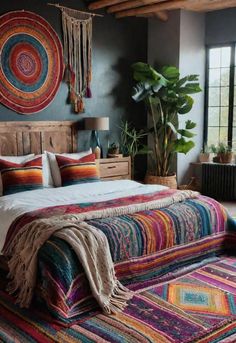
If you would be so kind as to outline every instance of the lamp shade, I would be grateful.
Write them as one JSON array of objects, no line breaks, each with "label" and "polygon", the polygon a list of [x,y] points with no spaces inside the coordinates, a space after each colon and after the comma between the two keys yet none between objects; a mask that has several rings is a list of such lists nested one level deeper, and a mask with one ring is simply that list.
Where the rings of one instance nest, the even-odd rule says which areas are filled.
[{"label": "lamp shade", "polygon": [[109,130],[109,117],[87,117],[89,118],[85,118],[85,129],[88,130],[102,131]]}]

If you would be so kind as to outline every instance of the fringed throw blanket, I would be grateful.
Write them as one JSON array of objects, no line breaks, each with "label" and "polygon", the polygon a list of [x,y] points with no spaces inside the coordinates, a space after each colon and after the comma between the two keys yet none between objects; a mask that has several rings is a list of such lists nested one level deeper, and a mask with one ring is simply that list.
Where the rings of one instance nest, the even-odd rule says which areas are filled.
[{"label": "fringed throw blanket", "polygon": [[[188,199],[196,197],[197,193],[190,191],[183,191],[167,190],[146,195],[129,197],[100,203],[71,206],[70,213],[62,212],[68,210],[68,206],[62,206],[54,209],[50,208],[45,212],[44,210],[40,220],[40,211],[35,211],[25,219],[25,215],[13,224],[9,230],[4,250],[5,255],[10,258],[9,265],[9,276],[13,279],[9,285],[9,291],[14,292],[18,291],[17,302],[24,307],[28,307],[31,301],[36,282],[37,268],[37,255],[40,248],[49,238],[53,234],[68,242],[74,250],[82,265],[86,274],[93,295],[105,313],[113,313],[123,309],[126,305],[127,300],[132,297],[132,293],[120,284],[116,277],[107,239],[103,232],[83,221],[98,218],[103,218],[120,215],[133,213],[145,210],[157,209],[163,207]],[[51,216],[56,212],[57,216]]]}]

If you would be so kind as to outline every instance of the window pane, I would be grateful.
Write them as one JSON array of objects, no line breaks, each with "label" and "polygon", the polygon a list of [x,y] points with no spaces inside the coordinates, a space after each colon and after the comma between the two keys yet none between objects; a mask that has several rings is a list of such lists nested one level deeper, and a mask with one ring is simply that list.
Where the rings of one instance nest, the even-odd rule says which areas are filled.
[{"label": "window pane", "polygon": [[212,86],[220,86],[220,79],[221,73],[221,69],[210,69],[209,74],[209,85]]},{"label": "window pane", "polygon": [[221,127],[220,130],[220,142],[227,144],[228,144],[228,127],[224,128],[226,127]]},{"label": "window pane", "polygon": [[[235,126],[236,128],[236,107],[234,107],[234,111],[233,122],[233,126]],[[236,92],[235,95],[236,97]]]},{"label": "window pane", "polygon": [[208,112],[208,121],[209,125],[213,126],[217,126],[218,127],[220,123],[220,117],[219,112],[220,114],[220,108],[218,107],[209,107]]},{"label": "window pane", "polygon": [[228,111],[229,111],[228,107],[221,107],[220,122],[220,126],[224,126],[228,127]]},{"label": "window pane", "polygon": [[208,145],[215,144],[213,145],[217,145],[219,142],[219,128],[213,127],[208,127]]},{"label": "window pane", "polygon": [[215,68],[220,67],[221,63],[221,53],[220,48],[212,48],[214,49],[210,49],[209,58],[209,67],[211,68]]},{"label": "window pane", "polygon": [[222,87],[221,90],[221,106],[228,106],[229,104],[229,87]]},{"label": "window pane", "polygon": [[231,49],[230,47],[224,47],[222,48],[221,49],[221,67],[229,67],[230,65]]},{"label": "window pane", "polygon": [[236,127],[234,127],[233,130],[233,139],[232,146],[234,151],[236,151]]},{"label": "window pane", "polygon": [[230,69],[228,68],[222,68],[221,71],[221,86],[229,86],[230,73]]},{"label": "window pane", "polygon": [[209,106],[219,106],[220,104],[220,88],[209,88]]}]

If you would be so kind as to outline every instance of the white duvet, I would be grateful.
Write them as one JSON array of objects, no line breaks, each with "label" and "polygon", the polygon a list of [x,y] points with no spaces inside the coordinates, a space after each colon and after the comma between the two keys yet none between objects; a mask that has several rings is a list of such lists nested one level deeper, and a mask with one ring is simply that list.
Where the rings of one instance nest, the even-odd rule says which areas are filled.
[{"label": "white duvet", "polygon": [[46,188],[38,190],[23,192],[1,197],[0,200],[0,252],[1,254],[8,229],[13,221],[19,216],[27,212],[47,207],[61,205],[75,204],[87,202],[99,202],[134,195],[138,195],[161,190],[166,189],[166,187],[158,185],[143,185],[133,181],[127,180],[120,180],[116,181],[106,181],[91,183],[87,183],[65,187],[53,188]]}]

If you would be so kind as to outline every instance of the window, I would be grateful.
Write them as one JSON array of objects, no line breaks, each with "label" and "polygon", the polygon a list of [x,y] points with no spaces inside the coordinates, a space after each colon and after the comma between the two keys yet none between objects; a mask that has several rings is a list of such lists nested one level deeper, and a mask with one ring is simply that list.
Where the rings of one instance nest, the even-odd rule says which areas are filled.
[{"label": "window", "polygon": [[215,144],[222,142],[231,146],[236,150],[236,68],[235,53],[236,45],[228,45],[230,46],[212,47],[208,48],[207,53],[206,101],[206,116],[205,137],[205,141],[208,145]]}]

